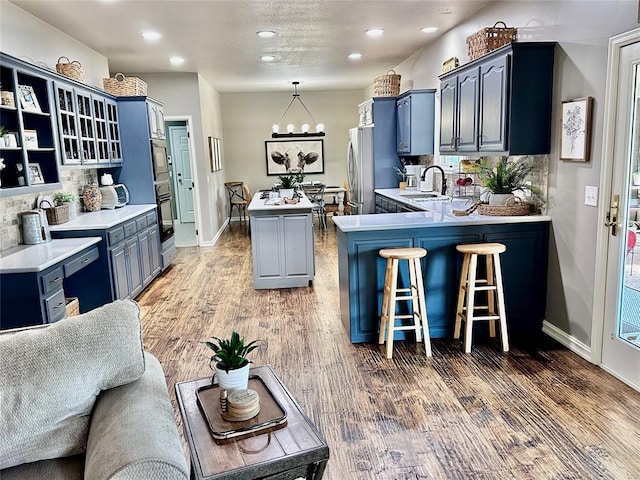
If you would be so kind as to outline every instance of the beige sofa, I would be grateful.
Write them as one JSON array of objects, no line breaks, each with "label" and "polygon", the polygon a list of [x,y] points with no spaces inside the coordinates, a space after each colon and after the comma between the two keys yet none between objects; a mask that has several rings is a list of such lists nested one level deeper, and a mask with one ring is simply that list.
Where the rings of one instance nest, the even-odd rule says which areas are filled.
[{"label": "beige sofa", "polygon": [[172,409],[162,368],[156,358],[143,350],[139,307],[135,302],[127,300],[112,303],[90,312],[47,326],[0,332],[0,476],[1,480],[24,479],[164,479],[187,479],[188,471]]}]

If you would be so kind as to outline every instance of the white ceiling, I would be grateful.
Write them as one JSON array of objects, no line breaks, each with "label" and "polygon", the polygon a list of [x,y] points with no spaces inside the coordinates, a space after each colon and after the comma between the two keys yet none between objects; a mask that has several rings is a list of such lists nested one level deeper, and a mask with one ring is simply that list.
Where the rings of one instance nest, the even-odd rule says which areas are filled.
[{"label": "white ceiling", "polygon": [[[292,90],[291,81],[301,81],[300,90],[342,90],[366,88],[375,77],[386,72],[488,3],[486,0],[240,0],[11,0],[18,6],[106,56],[112,73],[198,72],[220,92],[255,92]],[[163,35],[159,41],[150,44],[139,36],[145,30],[157,31]],[[370,38],[363,33],[374,26],[386,30],[381,38]],[[256,31],[266,29],[276,31],[276,36],[270,39],[257,38]],[[179,67],[171,66],[167,59],[172,56],[181,56],[187,61]],[[266,53],[275,55],[276,61],[264,64],[259,57]],[[437,33],[424,34],[419,29],[426,26],[439,26]],[[349,61],[347,54],[355,51],[363,53],[360,61]]]}]

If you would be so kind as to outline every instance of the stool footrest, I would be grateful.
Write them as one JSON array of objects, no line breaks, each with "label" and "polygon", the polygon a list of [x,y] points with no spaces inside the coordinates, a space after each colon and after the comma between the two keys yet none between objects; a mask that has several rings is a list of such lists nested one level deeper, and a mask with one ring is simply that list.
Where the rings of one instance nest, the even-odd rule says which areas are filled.
[{"label": "stool footrest", "polygon": [[[476,292],[477,291],[482,291],[497,290],[497,286],[493,285],[488,285],[490,286],[477,286],[474,288]],[[466,285],[462,287],[464,289],[462,290],[468,291],[469,287]]]},{"label": "stool footrest", "polygon": [[[471,319],[473,321],[493,320],[497,320],[501,317],[497,315],[489,315],[487,316],[472,316]],[[457,315],[459,316],[459,317],[466,321],[467,317],[467,315],[463,313],[461,313]]]}]

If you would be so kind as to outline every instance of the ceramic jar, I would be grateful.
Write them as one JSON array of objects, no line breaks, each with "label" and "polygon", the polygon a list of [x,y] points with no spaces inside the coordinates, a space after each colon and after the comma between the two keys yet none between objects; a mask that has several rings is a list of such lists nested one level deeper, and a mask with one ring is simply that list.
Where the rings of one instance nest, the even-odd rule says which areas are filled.
[{"label": "ceramic jar", "polygon": [[102,195],[98,186],[95,182],[93,185],[85,185],[82,198],[86,211],[91,212],[100,210],[101,206],[102,199]]}]

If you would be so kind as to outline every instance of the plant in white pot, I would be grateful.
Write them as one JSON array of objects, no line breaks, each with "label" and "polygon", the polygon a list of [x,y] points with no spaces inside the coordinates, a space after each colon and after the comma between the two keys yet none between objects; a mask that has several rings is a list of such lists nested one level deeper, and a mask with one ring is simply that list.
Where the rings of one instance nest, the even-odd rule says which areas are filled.
[{"label": "plant in white pot", "polygon": [[285,198],[293,198],[294,194],[295,185],[302,182],[304,178],[304,174],[291,174],[289,175],[280,175],[279,178],[281,184],[280,189],[280,197]]},{"label": "plant in white pot", "polygon": [[221,339],[217,337],[212,337],[212,341],[206,341],[205,343],[214,353],[211,357],[211,363],[220,387],[227,390],[242,390],[247,389],[250,365],[251,361],[246,356],[258,346],[258,341],[256,340],[246,343],[245,338],[241,338],[237,332],[233,331],[230,339]]},{"label": "plant in white pot", "polygon": [[515,199],[514,192],[519,191],[525,192],[528,191],[535,194],[540,194],[541,190],[527,182],[527,177],[532,170],[534,166],[531,161],[526,160],[509,162],[507,157],[500,157],[495,166],[490,165],[486,158],[481,158],[480,163],[479,176],[483,185],[489,191],[488,200],[489,205],[506,205],[513,204]]}]

